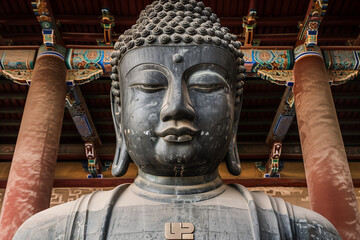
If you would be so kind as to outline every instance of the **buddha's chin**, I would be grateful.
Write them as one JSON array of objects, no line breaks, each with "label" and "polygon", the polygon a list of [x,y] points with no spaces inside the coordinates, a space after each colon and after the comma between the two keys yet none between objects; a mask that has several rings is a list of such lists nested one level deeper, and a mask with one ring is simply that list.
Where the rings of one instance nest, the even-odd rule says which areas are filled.
[{"label": "buddha's chin", "polygon": [[156,145],[155,150],[156,155],[155,156],[157,162],[164,165],[169,167],[178,169],[182,167],[182,166],[186,168],[191,167],[196,167],[205,163],[199,160],[199,153],[201,153],[201,146],[194,139],[190,141],[182,142],[170,142],[160,138]]}]

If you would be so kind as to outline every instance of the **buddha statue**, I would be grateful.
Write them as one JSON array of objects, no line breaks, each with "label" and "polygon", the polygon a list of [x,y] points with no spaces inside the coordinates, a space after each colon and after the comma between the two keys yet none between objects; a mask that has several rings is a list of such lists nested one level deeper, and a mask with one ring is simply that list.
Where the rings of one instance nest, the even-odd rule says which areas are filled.
[{"label": "buddha statue", "polygon": [[112,55],[112,71],[111,104],[117,139],[117,144],[112,171],[113,175],[118,176],[125,174],[131,160],[138,166],[138,175],[132,184],[123,184],[110,191],[99,191],[71,202],[56,206],[34,215],[21,226],[13,239],[208,239],[340,239],[336,230],[330,222],[315,212],[289,204],[281,199],[268,196],[261,192],[250,192],[240,184],[224,185],[217,171],[220,162],[225,161],[229,172],[235,175],[241,174],[240,163],[237,150],[236,137],[242,99],[244,70],[240,44],[227,28],[221,26],[218,17],[201,2],[194,0],[162,0],[154,2],[143,11],[135,25],[119,37]]}]

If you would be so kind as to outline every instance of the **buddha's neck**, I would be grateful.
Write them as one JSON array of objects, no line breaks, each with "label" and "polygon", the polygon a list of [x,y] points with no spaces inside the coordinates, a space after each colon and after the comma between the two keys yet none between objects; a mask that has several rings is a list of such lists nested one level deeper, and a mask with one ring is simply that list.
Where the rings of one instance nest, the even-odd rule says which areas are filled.
[{"label": "buddha's neck", "polygon": [[139,170],[138,175],[134,181],[135,187],[131,188],[135,194],[148,199],[161,202],[197,202],[213,198],[221,194],[225,189],[219,176],[217,171],[207,175],[192,177],[166,177],[150,175]]}]

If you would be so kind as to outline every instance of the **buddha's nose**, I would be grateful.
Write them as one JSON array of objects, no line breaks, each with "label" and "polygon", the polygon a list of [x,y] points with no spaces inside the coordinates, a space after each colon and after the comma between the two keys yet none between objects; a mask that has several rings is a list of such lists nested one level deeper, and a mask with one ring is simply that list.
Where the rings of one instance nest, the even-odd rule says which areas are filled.
[{"label": "buddha's nose", "polygon": [[188,91],[186,87],[182,87],[181,89],[176,89],[170,90],[168,94],[166,96],[165,104],[162,108],[161,112],[160,113],[161,120],[164,122],[170,120],[187,120],[191,121],[194,120],[195,116],[195,112],[192,106],[191,105],[189,95],[188,96]]}]

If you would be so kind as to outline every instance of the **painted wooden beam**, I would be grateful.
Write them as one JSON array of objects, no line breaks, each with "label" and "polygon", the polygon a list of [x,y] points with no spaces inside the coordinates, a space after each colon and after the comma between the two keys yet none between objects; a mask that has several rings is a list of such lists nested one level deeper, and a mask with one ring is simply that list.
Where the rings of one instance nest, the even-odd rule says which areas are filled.
[{"label": "painted wooden beam", "polygon": [[[257,24],[263,26],[293,26],[304,19],[302,16],[289,16],[285,17],[261,17],[257,19]],[[0,25],[14,26],[18,25],[25,26],[37,25],[39,23],[33,15],[2,15],[0,18]],[[98,15],[84,15],[80,16],[72,15],[57,15],[55,19],[62,24],[90,24],[97,25],[99,24]],[[360,23],[360,16],[327,16],[323,21],[324,25],[359,25]],[[225,26],[242,26],[242,17],[221,17],[220,19],[222,24]],[[114,16],[116,25],[131,26],[137,21],[137,17],[132,17]]]},{"label": "painted wooden beam", "polygon": [[98,177],[102,170],[101,162],[98,156],[98,151],[101,146],[101,141],[89,111],[85,100],[82,94],[81,90],[79,86],[74,86],[69,89],[66,98],[66,103],[65,105],[68,110],[77,129],[78,133],[81,137],[84,142],[85,154],[88,161],[88,169],[91,175],[96,178]]},{"label": "painted wooden beam", "polygon": [[307,12],[303,21],[300,25],[300,29],[297,35],[297,41],[295,45],[298,46],[304,44],[310,47],[318,44],[318,30],[324,16],[326,12],[328,4],[328,0],[310,0]]},{"label": "painted wooden beam", "polygon": [[270,147],[276,142],[282,142],[286,135],[292,123],[295,116],[295,109],[292,89],[293,88],[288,86],[286,88],[280,103],[276,114],[266,140],[266,144]]}]

